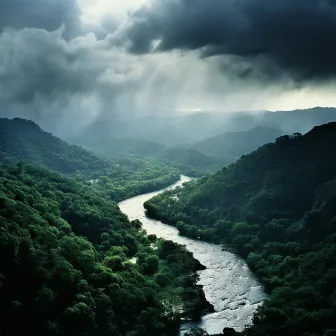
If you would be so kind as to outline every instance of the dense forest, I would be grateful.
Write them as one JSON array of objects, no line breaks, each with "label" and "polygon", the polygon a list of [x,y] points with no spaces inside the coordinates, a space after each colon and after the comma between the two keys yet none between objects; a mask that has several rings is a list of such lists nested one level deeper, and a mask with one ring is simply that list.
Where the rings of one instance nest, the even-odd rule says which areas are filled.
[{"label": "dense forest", "polygon": [[81,145],[90,149],[94,151],[94,152],[98,152],[107,156],[112,156],[112,157],[116,154],[126,153],[138,156],[153,156],[159,153],[166,148],[165,146],[160,144],[153,141],[147,140],[130,138],[118,137],[114,137],[109,134],[107,135],[102,134],[102,135],[92,138],[81,137],[77,138],[68,138],[69,142]]},{"label": "dense forest", "polygon": [[0,0],[0,336],[336,336],[336,109],[336,0]]},{"label": "dense forest", "polygon": [[334,156],[336,145],[336,122],[314,128],[304,136],[298,133],[291,136],[281,136],[273,143],[265,145],[249,155],[243,156],[236,162],[214,174],[189,183],[184,188],[162,194],[147,202],[146,206],[148,214],[176,226],[181,234],[223,244],[244,257],[256,275],[263,283],[270,296],[254,319],[254,326],[245,330],[244,335],[279,335],[325,336],[336,335],[336,292],[335,288],[336,274],[336,160]]},{"label": "dense forest", "polygon": [[283,132],[277,129],[271,129],[264,127],[257,127],[250,130],[235,132],[227,132],[205,140],[193,144],[192,147],[204,153],[219,155],[224,156],[227,163],[231,163],[236,160],[241,156],[249,153],[255,150],[259,147],[267,143],[273,142],[277,138],[284,134]]},{"label": "dense forest", "polygon": [[18,335],[24,329],[28,335],[110,335],[130,336],[151,335],[166,335],[169,329],[176,327],[180,318],[198,318],[204,309],[209,309],[201,289],[195,285],[197,280],[195,273],[201,267],[184,248],[171,242],[158,240],[155,236],[146,236],[139,221],[129,222],[114,202],[104,197],[94,188],[64,177],[55,172],[20,162],[15,166],[0,166],[0,221],[1,225],[0,250],[1,255],[0,268],[1,335]]},{"label": "dense forest", "polygon": [[181,171],[185,175],[193,177],[200,177],[217,170],[226,163],[221,157],[217,157],[214,155],[209,155],[194,148],[174,147],[172,148],[168,148],[161,153],[158,158],[165,163],[175,167]]},{"label": "dense forest", "polygon": [[154,162],[177,169],[187,176],[200,177],[218,170],[222,167],[234,162],[242,155],[247,154],[285,134],[288,130],[294,132],[307,132],[310,127],[335,120],[335,108],[315,108],[313,109],[293,111],[248,113],[248,112],[222,114],[218,113],[199,113],[182,116],[169,116],[136,118],[131,120],[98,120],[92,124],[80,135],[68,137],[69,142],[83,146],[110,159],[114,162],[118,162],[120,156],[135,160],[142,160]]},{"label": "dense forest", "polygon": [[257,127],[250,130],[223,133],[194,143],[184,143],[178,146],[164,146],[149,140],[117,138],[101,135],[93,140],[87,138],[73,139],[72,140],[82,145],[108,159],[114,162],[119,162],[121,157],[126,157],[134,161],[141,160],[146,162],[150,161],[177,169],[186,175],[194,177],[200,177],[216,171],[222,167],[235,161],[241,156],[255,150],[260,146],[273,141],[284,133],[282,131],[265,127]]},{"label": "dense forest", "polygon": [[9,164],[15,164],[20,161],[35,164],[62,173],[79,181],[92,185],[97,189],[106,191],[111,199],[117,201],[140,194],[160,189],[178,181],[181,172],[176,168],[161,161],[151,158],[136,157],[126,153],[109,156],[98,156],[79,146],[72,145],[44,131],[32,121],[18,118],[10,119],[0,118],[0,163]]},{"label": "dense forest", "polygon": [[76,171],[73,175],[76,181],[80,181],[92,186],[98,190],[102,191],[114,201],[119,201],[141,194],[159,190],[172,184],[179,180],[181,173],[179,169],[152,158],[140,158],[127,155],[119,155],[113,159],[114,163],[108,168],[92,172],[86,174],[80,171]]},{"label": "dense forest", "polygon": [[[204,312],[212,309],[197,282],[196,271],[203,268],[184,247],[147,235],[139,221],[130,221],[119,210],[117,202],[130,197],[162,188],[178,180],[181,172],[194,176],[203,176],[174,191],[168,191],[147,202],[145,206],[149,215],[176,226],[182,235],[222,244],[243,257],[264,285],[270,297],[254,317],[254,325],[243,332],[245,336],[269,335],[336,336],[336,294],[335,290],[336,272],[336,210],[336,161],[332,155],[336,144],[336,122],[317,127],[306,134],[285,135],[215,172],[218,167],[234,160],[235,156],[277,135],[277,130],[262,129],[226,134],[183,147],[166,147],[146,140],[138,143],[132,140],[122,141],[123,145],[96,154],[79,146],[71,145],[45,132],[32,122],[17,118],[12,120],[0,119],[0,225],[0,250],[2,257],[0,264],[0,299],[3,313],[0,326],[0,334],[6,336],[17,335],[24,324],[27,334],[46,335],[110,335],[131,336],[175,334],[181,319],[198,319]],[[189,335],[205,335],[205,331],[194,329]],[[231,329],[226,329],[224,335],[239,334]]]},{"label": "dense forest", "polygon": [[99,170],[110,166],[107,162],[98,158],[94,155],[78,146],[72,146],[51,134],[44,131],[36,124],[32,121],[18,118],[10,119],[0,118],[0,163],[13,164],[20,160],[43,166],[49,169],[57,171],[66,174],[70,174],[78,170],[86,172]]}]

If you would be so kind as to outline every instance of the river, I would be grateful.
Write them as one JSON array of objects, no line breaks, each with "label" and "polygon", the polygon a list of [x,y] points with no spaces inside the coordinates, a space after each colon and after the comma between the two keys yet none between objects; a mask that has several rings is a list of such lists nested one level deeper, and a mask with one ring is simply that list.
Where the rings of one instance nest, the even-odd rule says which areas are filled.
[{"label": "river", "polygon": [[130,220],[139,219],[143,224],[143,228],[150,234],[154,234],[159,237],[167,240],[171,240],[179,244],[185,245],[188,250],[192,252],[195,259],[199,260],[207,269],[198,272],[199,276],[199,284],[203,286],[204,293],[206,298],[214,307],[215,312],[203,316],[200,322],[194,323],[186,323],[181,326],[181,335],[183,335],[183,331],[192,326],[201,327],[210,334],[216,334],[221,333],[224,327],[231,327],[238,331],[243,330],[246,326],[251,325],[253,314],[266,297],[262,287],[253,275],[244,261],[239,257],[234,254],[224,250],[222,246],[195,240],[186,237],[180,236],[176,228],[146,217],[143,205],[149,199],[168,189],[172,189],[183,185],[183,183],[190,181],[190,177],[182,176],[180,181],[165,189],[155,192],[138,196],[124,201],[119,204],[121,211],[127,215]]}]

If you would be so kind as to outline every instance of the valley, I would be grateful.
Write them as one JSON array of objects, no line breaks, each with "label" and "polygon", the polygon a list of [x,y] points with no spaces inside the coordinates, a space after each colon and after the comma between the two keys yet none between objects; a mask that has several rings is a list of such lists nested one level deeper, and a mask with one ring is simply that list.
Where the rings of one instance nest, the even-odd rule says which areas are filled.
[{"label": "valley", "polygon": [[[334,156],[336,125],[332,123],[317,126],[304,135],[297,132],[288,136],[278,129],[259,126],[239,131],[222,133],[190,143],[160,144],[147,140],[120,138],[111,146],[107,144],[114,138],[102,138],[95,146],[82,143],[73,145],[50,134],[31,121],[17,118],[0,120],[0,222],[1,226],[0,251],[4,257],[0,265],[0,299],[6,312],[2,320],[1,332],[7,336],[16,335],[22,323],[32,335],[100,335],[134,336],[157,335],[164,336],[233,335],[252,336],[267,335],[332,336],[334,331],[335,214],[335,163]],[[25,279],[27,285],[21,286],[20,279]]]},{"label": "valley", "polygon": [[0,336],[336,336],[336,47],[336,0],[0,0]]},{"label": "valley", "polygon": [[[165,189],[160,191],[139,196],[124,201],[118,204],[121,211],[127,215],[130,220],[139,220],[143,223],[143,227],[149,235],[153,234],[162,239],[169,240],[181,245],[185,246],[187,250],[193,253],[193,257],[199,261],[206,269],[198,271],[199,278],[197,284],[202,286],[205,296],[208,301],[214,308],[214,312],[210,312],[203,316],[200,321],[183,323],[180,329],[182,335],[192,327],[199,327],[207,331],[210,335],[219,334],[223,331],[224,327],[229,327],[242,332],[247,325],[252,323],[253,315],[266,297],[261,284],[259,284],[243,260],[238,257],[234,254],[227,251],[223,246],[190,239],[179,234],[177,229],[173,227],[151,219],[146,217],[143,205],[146,201],[163,192]],[[185,176],[182,176],[179,182],[166,189],[173,190],[191,180]]]}]

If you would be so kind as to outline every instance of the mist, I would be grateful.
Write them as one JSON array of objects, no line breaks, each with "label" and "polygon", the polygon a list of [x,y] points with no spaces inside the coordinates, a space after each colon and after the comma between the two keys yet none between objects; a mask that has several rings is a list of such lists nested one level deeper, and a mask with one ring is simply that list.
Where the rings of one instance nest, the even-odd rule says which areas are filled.
[{"label": "mist", "polygon": [[[130,124],[127,136],[135,136],[132,126],[135,120],[141,119],[157,127],[163,123],[175,128],[189,128],[189,122],[183,124],[182,119],[198,112],[215,112],[216,117],[208,117],[209,125],[221,115],[220,129],[216,133],[231,128],[224,122],[232,112],[306,108],[316,106],[335,106],[333,71],[316,73],[317,56],[313,65],[305,61],[307,75],[303,76],[299,68],[295,71],[284,63],[274,62],[275,57],[268,59],[257,53],[251,58],[232,50],[218,46],[228,41],[219,36],[216,40],[202,33],[202,41],[193,40],[199,32],[197,22],[204,25],[198,11],[205,10],[216,18],[212,29],[215,34],[222,26],[236,23],[225,21],[223,5],[217,1],[210,1],[211,9],[205,8],[204,2],[197,1],[192,11],[188,1],[174,1],[170,3],[160,0],[141,2],[136,6],[131,2],[117,8],[100,1],[100,8],[91,9],[87,2],[65,1],[34,1],[0,0],[1,11],[0,46],[0,117],[20,117],[33,120],[47,130],[64,138],[96,133],[92,130],[103,124],[109,131],[117,129],[122,121]],[[211,133],[199,128],[188,130],[186,139],[195,138],[194,133],[204,132],[204,137]],[[239,14],[240,7],[229,1],[225,4],[226,9]],[[249,30],[239,34],[250,39]],[[254,23],[258,22],[256,17],[249,15],[249,20]],[[170,35],[165,35],[167,25],[171,26]],[[297,52],[288,47],[288,54]],[[255,5],[264,5],[262,0]],[[142,119],[149,116],[154,120]],[[326,44],[323,51],[328,52]],[[297,6],[303,5],[297,0]],[[290,47],[294,41],[288,41]],[[167,118],[175,121],[167,122]],[[104,12],[104,6],[109,9]],[[236,41],[242,43],[242,38]]]}]

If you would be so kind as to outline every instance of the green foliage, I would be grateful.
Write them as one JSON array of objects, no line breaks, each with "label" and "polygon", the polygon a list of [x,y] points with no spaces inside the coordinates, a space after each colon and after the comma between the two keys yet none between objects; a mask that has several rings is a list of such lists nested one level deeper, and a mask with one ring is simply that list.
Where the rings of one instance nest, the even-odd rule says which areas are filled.
[{"label": "green foliage", "polygon": [[97,152],[99,152],[107,156],[111,155],[112,156],[117,153],[120,154],[130,154],[140,156],[152,156],[157,154],[162,151],[165,147],[162,145],[149,140],[140,139],[120,138],[112,137],[108,136],[100,140],[97,136],[89,138],[73,138],[72,140],[76,142],[77,141],[80,143]]},{"label": "green foliage", "polygon": [[[24,330],[28,335],[137,335],[164,335],[169,327],[175,327],[183,313],[199,317],[199,304],[189,308],[189,300],[184,291],[192,292],[196,303],[205,301],[195,281],[186,282],[200,267],[186,250],[171,243],[172,250],[167,254],[163,254],[165,243],[146,236],[139,223],[133,224],[121,213],[116,203],[112,202],[97,189],[64,177],[57,173],[34,166],[19,163],[14,167],[0,166],[0,301],[2,307],[0,333],[5,336],[18,335]],[[167,303],[180,302],[184,311],[172,311]],[[137,265],[130,261],[138,256],[145,261]],[[174,260],[174,268],[170,268],[168,258]],[[177,288],[183,281],[185,285],[183,292]],[[151,247],[152,241],[156,241],[156,250]]]},{"label": "green foliage", "polygon": [[10,164],[16,163],[20,160],[30,163],[36,164],[67,174],[73,173],[77,170],[90,171],[102,169],[108,167],[108,163],[94,156],[94,155],[78,146],[70,145],[56,137],[44,131],[37,125],[31,121],[18,118],[11,119],[0,118],[0,162]]},{"label": "green foliage", "polygon": [[282,132],[278,130],[260,126],[247,131],[235,132],[227,132],[208,139],[203,140],[193,145],[193,147],[202,152],[210,154],[223,155],[226,157],[228,162],[233,162],[241,156],[249,153],[255,150],[259,147],[267,143],[273,142],[277,138],[282,135]]},{"label": "green foliage", "polygon": [[168,186],[178,181],[180,177],[180,173],[179,170],[168,165],[153,158],[140,158],[124,154],[122,156],[113,156],[113,164],[108,168],[81,176],[79,180],[87,183],[87,184],[104,193],[114,201],[119,201],[138,195],[158,190]]},{"label": "green foliage", "polygon": [[203,330],[204,329],[198,328],[191,328],[191,329],[187,331],[184,335],[185,336],[208,336],[208,333]]},{"label": "green foliage", "polygon": [[35,164],[54,170],[72,177],[78,182],[86,183],[107,194],[102,197],[110,197],[113,201],[118,201],[144,193],[151,192],[165,187],[177,181],[180,176],[179,170],[152,158],[143,158],[121,153],[107,158],[100,158],[88,151],[78,146],[71,145],[44,131],[37,125],[31,121],[15,118],[11,120],[0,118],[0,163],[13,164],[20,163],[21,170],[23,162]]},{"label": "green foliage", "polygon": [[335,281],[336,263],[335,259],[336,247],[336,160],[333,154],[336,144],[336,122],[315,128],[306,135],[297,134],[278,138],[275,143],[264,146],[217,173],[189,183],[182,189],[167,192],[156,197],[146,203],[148,214],[176,226],[182,234],[224,244],[244,257],[257,276],[264,284],[269,294],[269,299],[256,315],[254,326],[245,331],[243,335],[322,335],[335,333],[336,308]]},{"label": "green foliage", "polygon": [[159,158],[168,164],[174,165],[179,169],[186,175],[194,177],[198,177],[217,169],[224,164],[223,160],[212,155],[208,155],[196,149],[192,148],[175,147],[173,148],[168,148],[162,152],[159,156]]},{"label": "green foliage", "polygon": [[[258,127],[248,131],[233,132],[224,133],[214,137],[192,144],[184,143],[177,146],[164,146],[155,142],[139,138],[135,139],[127,139],[115,137],[108,134],[91,137],[84,137],[74,138],[71,140],[81,144],[94,151],[99,153],[113,162],[117,164],[121,157],[127,158],[131,158],[136,161],[139,160],[153,161],[157,164],[160,162],[172,167],[179,169],[183,174],[194,177],[199,177],[216,170],[223,166],[235,161],[242,155],[254,150],[259,146],[274,140],[282,134],[280,131],[263,127]],[[133,170],[130,170],[131,175]]]},{"label": "green foliage", "polygon": [[201,287],[196,285],[198,278],[195,272],[204,268],[199,262],[194,259],[191,252],[187,251],[185,247],[177,245],[171,241],[167,241],[159,240],[156,244],[156,253],[159,258],[160,262],[154,277],[160,288],[159,292],[161,300],[168,311],[168,315],[172,317],[181,316],[189,319],[198,320],[203,313],[207,311],[213,311],[213,307],[207,302]]}]

